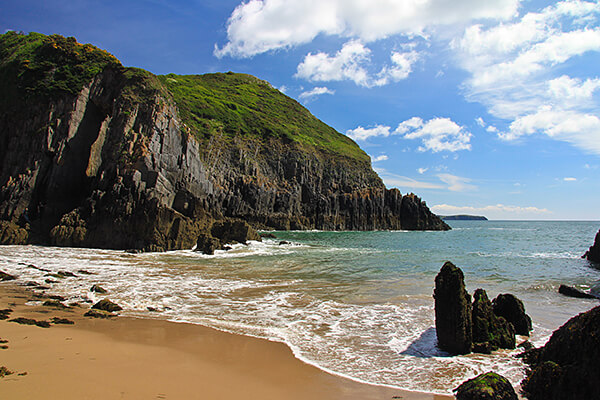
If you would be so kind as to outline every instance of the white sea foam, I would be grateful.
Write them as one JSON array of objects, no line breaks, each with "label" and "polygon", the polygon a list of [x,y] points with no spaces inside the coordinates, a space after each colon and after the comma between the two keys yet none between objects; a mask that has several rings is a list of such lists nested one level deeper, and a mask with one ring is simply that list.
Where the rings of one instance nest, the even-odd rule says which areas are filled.
[{"label": "white sea foam", "polygon": [[[90,292],[92,284],[101,284],[108,292],[108,297],[125,308],[124,315],[158,318],[200,324],[226,331],[259,337],[286,343],[297,357],[324,370],[360,381],[435,393],[448,393],[461,382],[480,373],[493,370],[506,376],[516,385],[523,377],[523,364],[513,356],[515,352],[498,352],[492,355],[472,355],[449,357],[437,348],[431,286],[422,282],[433,280],[431,273],[417,273],[421,268],[411,267],[403,277],[375,278],[369,274],[378,264],[340,268],[336,254],[351,254],[350,258],[370,257],[374,254],[389,256],[390,252],[377,248],[362,248],[351,243],[329,246],[295,243],[280,246],[278,240],[265,239],[208,256],[189,250],[160,253],[130,254],[118,251],[27,246],[0,246],[0,269],[19,277],[18,282],[55,280],[49,292],[65,296],[71,301],[89,300],[95,302],[106,296]],[[544,321],[536,324],[531,340],[536,345],[544,344],[555,326]],[[372,286],[374,292],[408,290],[385,300],[368,290]],[[66,271],[78,275],[62,279],[50,277],[43,269],[53,272]],[[531,290],[532,304],[548,293],[549,289]],[[409,255],[402,249],[394,249],[392,254],[401,259]],[[159,309],[160,313],[149,313],[148,307]],[[329,276],[346,278],[340,281]]]}]

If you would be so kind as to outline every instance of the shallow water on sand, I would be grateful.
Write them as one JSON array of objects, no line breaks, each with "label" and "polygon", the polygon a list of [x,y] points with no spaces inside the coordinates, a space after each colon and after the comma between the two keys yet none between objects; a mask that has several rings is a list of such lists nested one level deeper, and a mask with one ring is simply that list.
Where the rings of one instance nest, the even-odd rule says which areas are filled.
[{"label": "shallow water on sand", "polygon": [[[65,295],[74,301],[88,298],[93,301],[106,297],[88,291],[92,284],[99,283],[109,291],[108,297],[123,306],[127,315],[192,322],[232,332],[266,338],[287,343],[298,358],[331,372],[361,381],[436,393],[448,393],[464,380],[483,372],[495,371],[508,377],[516,384],[523,378],[523,364],[512,356],[519,351],[502,351],[489,355],[448,356],[436,348],[432,294],[435,276],[445,261],[450,260],[463,269],[469,293],[482,286],[491,298],[508,291],[522,299],[534,323],[533,344],[542,345],[553,331],[572,316],[598,305],[598,301],[567,298],[556,293],[561,282],[586,288],[600,281],[600,271],[580,257],[591,244],[600,222],[546,222],[452,221],[453,230],[444,232],[275,232],[277,237],[208,256],[189,251],[160,253],[130,254],[120,251],[23,246],[0,246],[0,269],[19,276],[19,282],[55,280],[49,292]],[[47,272],[32,268],[28,264],[52,271],[69,271],[77,276],[61,279],[46,276]],[[149,312],[147,307],[155,308],[160,312]],[[281,239],[292,244],[278,245]]]}]

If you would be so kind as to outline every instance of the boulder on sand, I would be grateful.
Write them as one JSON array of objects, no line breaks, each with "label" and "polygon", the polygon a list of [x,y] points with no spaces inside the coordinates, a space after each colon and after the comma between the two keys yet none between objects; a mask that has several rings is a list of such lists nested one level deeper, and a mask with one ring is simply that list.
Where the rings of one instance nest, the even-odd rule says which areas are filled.
[{"label": "boulder on sand", "polygon": [[455,391],[457,400],[517,400],[518,398],[510,382],[502,376],[493,372],[488,372],[466,381],[453,391]]},{"label": "boulder on sand", "polygon": [[532,329],[532,319],[526,314],[523,302],[512,294],[499,294],[492,302],[494,315],[495,314],[504,318],[514,326],[515,333],[520,335],[529,336],[529,334]]},{"label": "boulder on sand", "polygon": [[514,326],[505,319],[496,315],[493,311],[493,307],[484,289],[477,289],[474,294],[474,300],[472,308],[472,339],[474,343],[488,343],[492,351],[499,348],[512,349],[516,347]]},{"label": "boulder on sand", "polygon": [[452,354],[465,354],[470,353],[472,348],[471,297],[465,289],[464,278],[463,272],[451,262],[446,262],[441,269],[435,279],[435,287],[434,292],[435,304],[436,330],[439,348]]},{"label": "boulder on sand", "polygon": [[526,362],[530,363],[532,368],[522,385],[525,396],[530,400],[599,399],[600,387],[598,377],[600,377],[600,316],[600,305],[591,310],[573,317],[553,333],[546,345],[539,349],[535,349],[535,357],[524,357]]}]

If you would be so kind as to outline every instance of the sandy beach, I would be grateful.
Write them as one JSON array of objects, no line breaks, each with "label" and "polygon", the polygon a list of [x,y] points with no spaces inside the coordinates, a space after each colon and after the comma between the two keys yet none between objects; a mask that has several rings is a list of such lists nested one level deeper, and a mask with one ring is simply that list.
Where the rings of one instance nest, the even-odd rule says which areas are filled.
[{"label": "sandy beach", "polygon": [[[14,373],[0,379],[0,399],[29,399],[33,398],[62,399],[280,399],[446,399],[452,397],[405,391],[364,384],[330,374],[296,359],[289,348],[283,344],[219,331],[197,325],[170,322],[157,319],[141,319],[122,317],[103,319],[84,317],[87,306],[61,310],[54,307],[24,304],[33,299],[33,293],[10,282],[3,282],[0,286],[0,309],[9,308],[13,310],[7,320],[0,321],[0,338],[7,341],[0,351],[0,364]],[[50,329],[8,321],[18,317],[49,321],[54,317],[66,318],[73,321],[73,325],[51,324]]]}]

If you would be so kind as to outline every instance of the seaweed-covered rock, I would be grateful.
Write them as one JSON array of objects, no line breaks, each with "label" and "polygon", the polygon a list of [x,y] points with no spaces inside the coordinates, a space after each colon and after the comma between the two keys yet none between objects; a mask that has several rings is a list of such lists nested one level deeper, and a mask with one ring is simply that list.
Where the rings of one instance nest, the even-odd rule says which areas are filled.
[{"label": "seaweed-covered rock", "polygon": [[7,281],[14,280],[17,278],[14,276],[9,274],[2,271],[0,271],[0,281]]},{"label": "seaweed-covered rock", "polygon": [[492,302],[494,314],[504,318],[514,326],[516,334],[528,336],[532,328],[532,319],[526,314],[523,302],[515,296],[511,294],[499,294]]},{"label": "seaweed-covered rock", "polygon": [[198,237],[197,241],[196,250],[195,250],[207,255],[213,255],[215,250],[219,250],[223,248],[221,244],[220,240],[206,233],[201,233]]},{"label": "seaweed-covered rock", "polygon": [[101,310],[110,312],[114,312],[121,311],[122,307],[113,302],[108,299],[103,299],[92,306],[92,309]]},{"label": "seaweed-covered rock", "polygon": [[211,228],[211,235],[220,240],[222,244],[235,243],[241,243],[246,244],[248,240],[260,241],[262,240],[258,232],[249,225],[246,221],[235,219],[226,219],[228,220],[218,221],[213,224]]},{"label": "seaweed-covered rock", "polygon": [[598,377],[600,377],[600,328],[600,305],[591,310],[573,317],[553,333],[549,341],[535,353],[535,357],[525,357],[525,361],[531,364],[532,368],[522,385],[524,393],[529,400],[537,400],[598,399],[600,391]]},{"label": "seaweed-covered rock", "polygon": [[436,331],[439,348],[453,354],[465,354],[471,352],[472,345],[471,312],[471,297],[465,288],[463,271],[450,262],[446,262],[441,269],[435,279],[435,287],[434,291],[435,305]]},{"label": "seaweed-covered rock", "polygon": [[489,373],[482,374],[461,384],[458,388],[455,389],[457,400],[517,400],[518,398],[510,382],[502,376],[493,372],[487,372]]},{"label": "seaweed-covered rock", "polygon": [[582,257],[582,258],[586,258],[587,260],[595,262],[600,263],[600,230],[599,230],[595,237],[594,243],[589,249]]},{"label": "seaweed-covered rock", "polygon": [[585,292],[574,287],[561,284],[558,291],[559,293],[569,297],[579,298],[592,299],[596,299],[596,296],[593,295]]},{"label": "seaweed-covered rock", "polygon": [[484,289],[477,289],[473,295],[474,299],[472,310],[472,339],[474,343],[489,343],[492,351],[499,348],[514,349],[516,344],[514,327],[505,319],[494,314],[492,305]]}]

